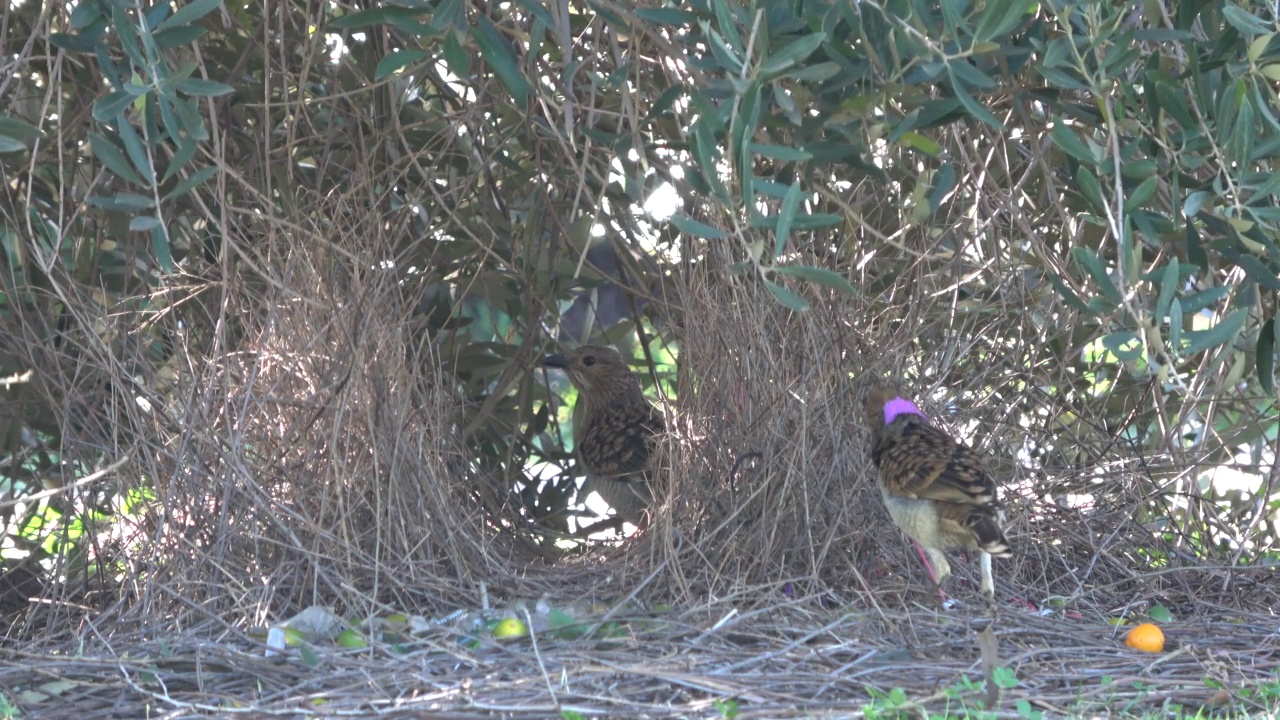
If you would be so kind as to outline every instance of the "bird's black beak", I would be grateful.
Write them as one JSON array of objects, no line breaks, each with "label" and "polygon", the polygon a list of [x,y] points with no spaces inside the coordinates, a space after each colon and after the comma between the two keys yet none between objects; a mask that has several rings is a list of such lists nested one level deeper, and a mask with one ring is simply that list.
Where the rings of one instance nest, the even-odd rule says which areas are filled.
[{"label": "bird's black beak", "polygon": [[545,367],[551,367],[564,369],[568,369],[570,365],[568,357],[566,355],[558,353],[546,356],[541,360],[541,365]]}]

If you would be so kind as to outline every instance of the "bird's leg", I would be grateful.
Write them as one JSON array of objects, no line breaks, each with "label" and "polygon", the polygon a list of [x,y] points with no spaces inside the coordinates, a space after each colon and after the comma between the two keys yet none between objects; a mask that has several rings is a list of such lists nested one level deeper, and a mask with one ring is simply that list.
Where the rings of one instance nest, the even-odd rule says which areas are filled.
[{"label": "bird's leg", "polygon": [[913,540],[912,543],[933,584],[938,585],[936,574],[921,545],[917,542]]},{"label": "bird's leg", "polygon": [[994,587],[992,563],[992,558],[990,554],[984,551],[980,551],[981,581],[981,590],[988,600],[993,600],[994,596]]},{"label": "bird's leg", "polygon": [[939,596],[941,602],[944,607],[948,604],[948,599],[941,587],[941,581],[934,569],[933,565],[928,558],[925,551],[919,543],[912,539],[912,543],[928,574]]}]

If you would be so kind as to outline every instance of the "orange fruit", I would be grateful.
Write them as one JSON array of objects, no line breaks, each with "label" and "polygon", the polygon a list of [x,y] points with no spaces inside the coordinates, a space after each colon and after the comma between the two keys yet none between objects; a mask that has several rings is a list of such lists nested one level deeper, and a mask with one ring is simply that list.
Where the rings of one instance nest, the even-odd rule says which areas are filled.
[{"label": "orange fruit", "polygon": [[1159,627],[1151,623],[1144,623],[1134,627],[1128,634],[1125,640],[1127,646],[1145,652],[1158,653],[1163,651],[1165,642],[1164,634]]}]

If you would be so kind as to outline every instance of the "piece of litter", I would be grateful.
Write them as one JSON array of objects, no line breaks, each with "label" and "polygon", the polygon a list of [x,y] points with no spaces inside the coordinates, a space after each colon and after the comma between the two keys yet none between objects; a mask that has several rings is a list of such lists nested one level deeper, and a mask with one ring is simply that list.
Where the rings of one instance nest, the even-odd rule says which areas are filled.
[{"label": "piece of litter", "polygon": [[266,643],[268,647],[265,652],[266,657],[271,657],[277,655],[286,648],[286,636],[283,628],[276,626],[272,626],[268,631]]}]

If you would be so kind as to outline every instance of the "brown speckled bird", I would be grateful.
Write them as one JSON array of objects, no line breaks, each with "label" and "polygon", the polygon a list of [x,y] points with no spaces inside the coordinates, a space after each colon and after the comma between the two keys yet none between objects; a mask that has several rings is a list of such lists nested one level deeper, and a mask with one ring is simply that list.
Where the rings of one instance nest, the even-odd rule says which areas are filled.
[{"label": "brown speckled bird", "polygon": [[574,415],[574,434],[578,457],[588,474],[582,490],[584,496],[595,490],[613,509],[618,518],[639,526],[652,499],[652,490],[648,483],[657,434],[665,428],[661,413],[644,397],[640,383],[614,348],[587,344],[566,354],[555,354],[543,358],[542,366],[566,369],[572,383],[580,392]]},{"label": "brown speckled bird", "polygon": [[879,470],[879,483],[884,503],[895,523],[912,538],[933,581],[942,598],[941,583],[951,573],[944,551],[959,548],[981,551],[982,591],[989,598],[994,596],[991,556],[1010,556],[1011,549],[1001,527],[1002,517],[996,486],[977,453],[930,423],[915,403],[885,385],[872,388],[865,405],[866,418],[872,433],[871,458]]}]

